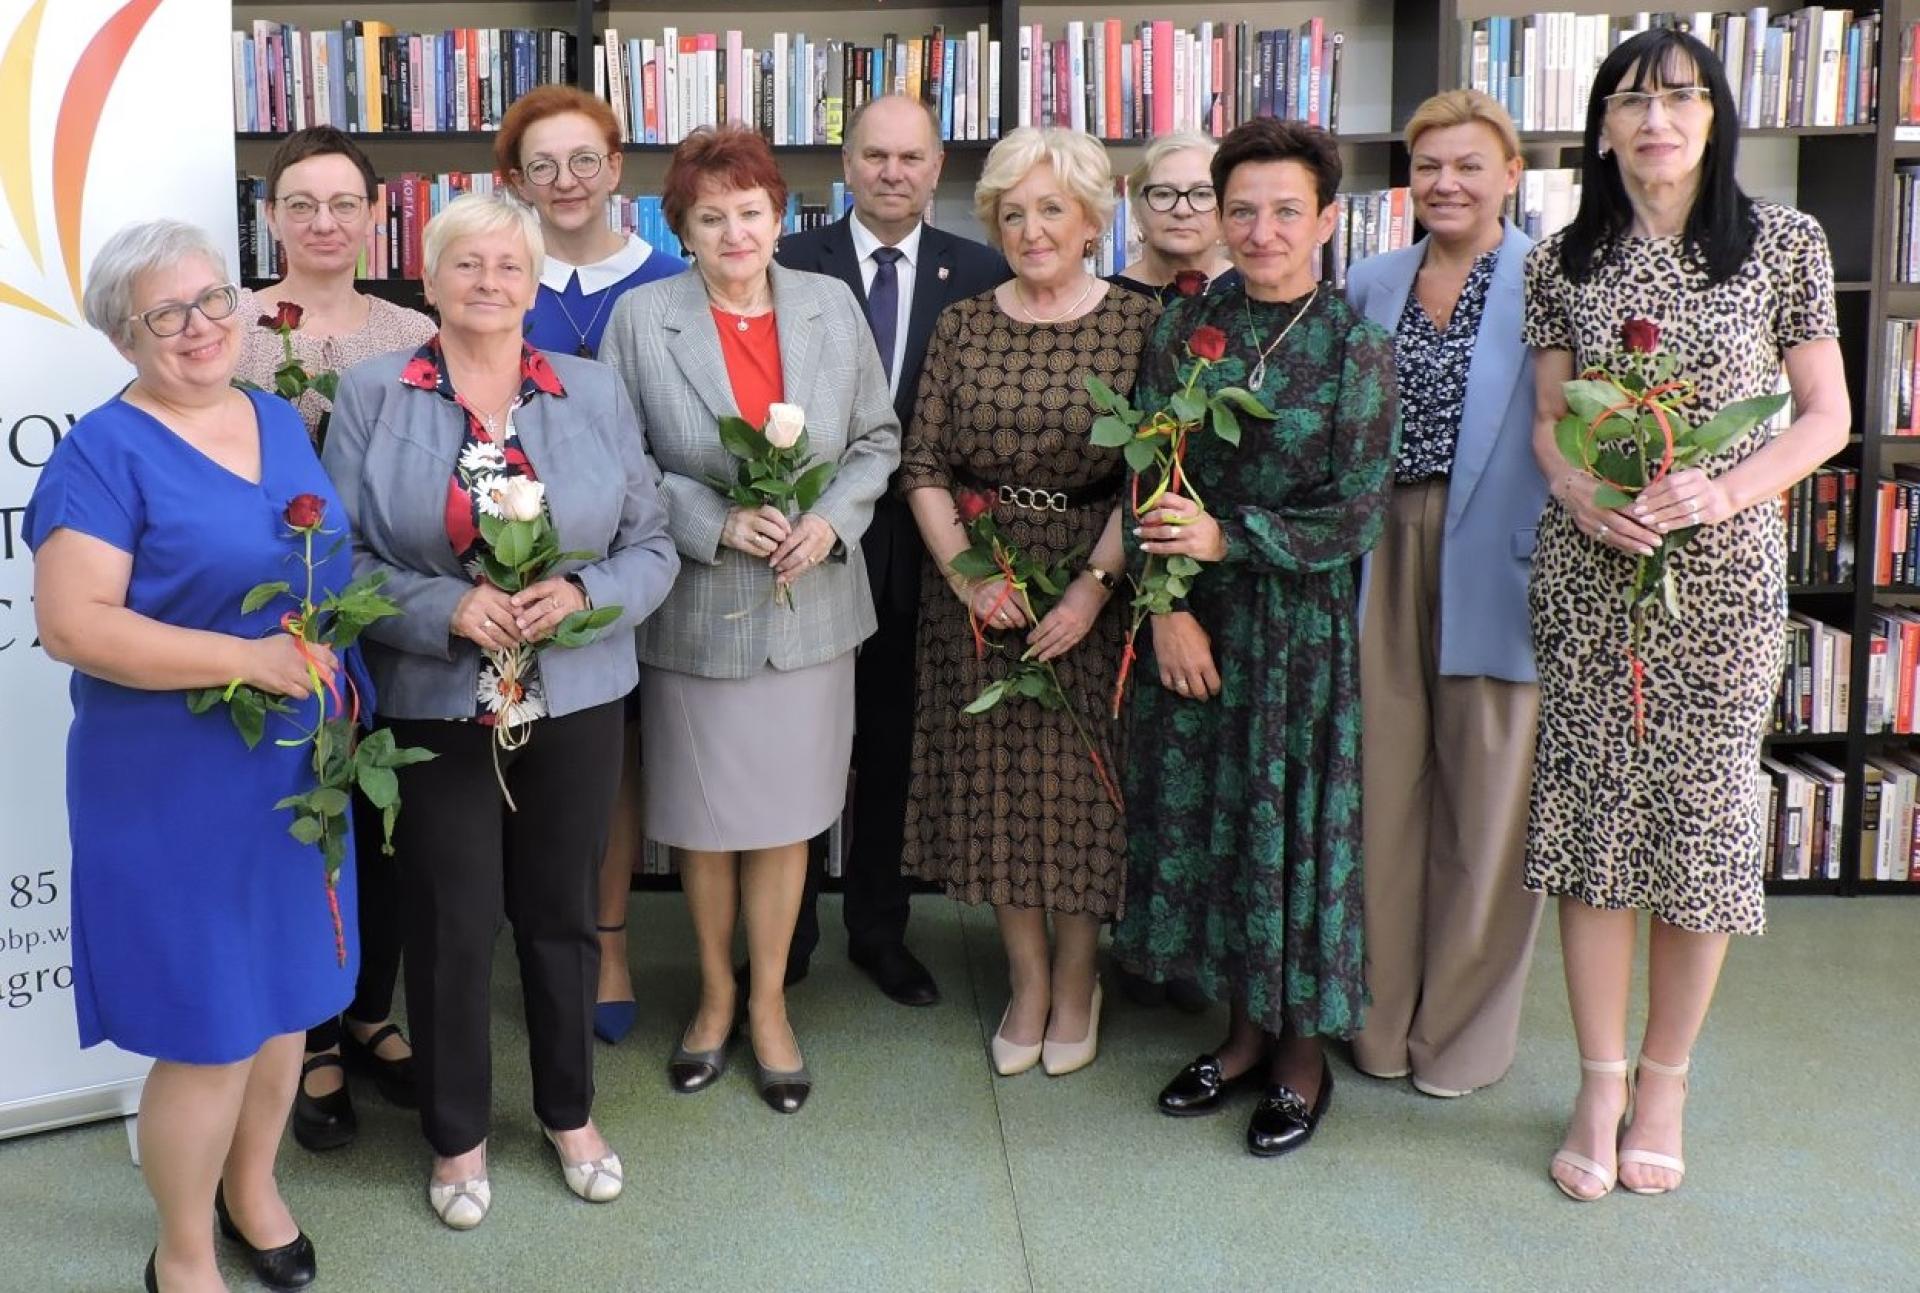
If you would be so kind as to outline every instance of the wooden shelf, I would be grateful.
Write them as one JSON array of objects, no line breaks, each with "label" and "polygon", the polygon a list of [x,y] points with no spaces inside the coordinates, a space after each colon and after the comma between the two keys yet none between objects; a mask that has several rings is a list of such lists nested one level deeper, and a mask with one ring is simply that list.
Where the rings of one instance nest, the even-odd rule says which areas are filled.
[{"label": "wooden shelf", "polygon": [[1826,879],[1810,879],[1806,880],[1769,880],[1765,882],[1765,891],[1769,896],[1786,897],[1836,896],[1843,892],[1842,881]]}]

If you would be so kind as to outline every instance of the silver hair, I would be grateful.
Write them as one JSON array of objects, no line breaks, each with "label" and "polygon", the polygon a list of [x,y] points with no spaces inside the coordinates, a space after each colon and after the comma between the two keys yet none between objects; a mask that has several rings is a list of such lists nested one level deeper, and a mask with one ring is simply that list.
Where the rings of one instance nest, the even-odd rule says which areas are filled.
[{"label": "silver hair", "polygon": [[135,284],[140,275],[169,267],[192,258],[201,258],[223,275],[229,271],[225,252],[205,230],[188,222],[165,218],[128,225],[111,235],[90,264],[82,301],[83,314],[89,324],[120,346],[130,342]]},{"label": "silver hair", "polygon": [[423,275],[428,281],[436,277],[441,258],[449,246],[462,238],[505,230],[517,230],[524,239],[530,261],[529,274],[537,282],[543,269],[545,251],[539,218],[534,209],[503,191],[489,193],[471,192],[458,196],[428,222],[423,232]]}]

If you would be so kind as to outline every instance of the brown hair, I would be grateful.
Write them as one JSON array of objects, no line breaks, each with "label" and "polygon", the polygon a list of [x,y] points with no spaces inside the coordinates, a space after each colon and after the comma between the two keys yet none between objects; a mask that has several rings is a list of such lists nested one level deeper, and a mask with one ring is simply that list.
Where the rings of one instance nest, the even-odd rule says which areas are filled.
[{"label": "brown hair", "polygon": [[1418,106],[1406,124],[1402,137],[1410,153],[1421,135],[1432,129],[1455,127],[1477,122],[1488,126],[1499,139],[1506,161],[1521,156],[1520,141],[1512,118],[1507,109],[1489,95],[1474,89],[1455,89],[1434,95]]},{"label": "brown hair", "polygon": [[1211,163],[1211,175],[1217,195],[1224,202],[1231,173],[1241,164],[1295,161],[1307,167],[1314,174],[1319,208],[1323,210],[1336,199],[1343,176],[1343,165],[1334,136],[1324,129],[1295,121],[1257,118],[1237,126],[1225,136]]},{"label": "brown hair", "polygon": [[537,87],[510,105],[494,140],[495,165],[503,177],[521,169],[520,148],[525,133],[533,124],[558,115],[576,113],[587,117],[601,130],[609,152],[617,152],[621,146],[621,125],[613,110],[602,100],[573,86],[555,84]]},{"label": "brown hair", "polygon": [[331,126],[314,126],[290,133],[276,148],[267,167],[266,190],[268,200],[277,200],[279,181],[286,170],[299,163],[317,156],[342,155],[353,163],[362,176],[365,188],[363,195],[371,202],[377,191],[379,180],[369,160],[347,134]]},{"label": "brown hair", "polygon": [[767,193],[776,221],[784,216],[788,188],[769,145],[757,131],[734,125],[696,129],[675,148],[662,182],[661,198],[664,215],[675,235],[684,239],[684,221],[692,206],[699,200],[702,189],[710,185],[725,191],[741,191],[761,188]]}]

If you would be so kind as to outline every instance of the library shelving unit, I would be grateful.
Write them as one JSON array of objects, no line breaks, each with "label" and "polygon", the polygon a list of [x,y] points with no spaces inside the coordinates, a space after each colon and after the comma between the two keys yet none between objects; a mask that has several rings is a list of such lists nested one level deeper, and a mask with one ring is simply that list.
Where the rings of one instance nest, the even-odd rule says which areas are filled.
[{"label": "library shelving unit", "polygon": [[[1245,21],[1261,28],[1295,27],[1316,16],[1346,35],[1340,102],[1340,136],[1351,189],[1406,182],[1408,164],[1396,131],[1425,96],[1461,84],[1463,37],[1473,20],[1533,13],[1542,8],[1508,0],[1285,0],[1269,3],[1162,0],[1089,7],[1067,0],[814,0],[738,0],[726,6],[680,8],[618,0],[242,0],[233,7],[236,29],[260,19],[314,26],[375,17],[404,32],[475,26],[555,28],[573,33],[582,88],[592,89],[594,43],[610,25],[623,35],[740,29],[749,45],[765,43],[775,31],[802,30],[822,38],[876,41],[886,32],[919,33],[936,24],[963,31],[984,24],[1000,46],[1000,121],[1018,121],[1018,31],[1038,23],[1054,35],[1071,19],[1118,18],[1129,34],[1140,22],[1172,18],[1176,25]],[[1877,606],[1920,606],[1920,587],[1896,591],[1873,586],[1877,482],[1898,463],[1920,464],[1920,438],[1895,437],[1884,413],[1886,383],[1898,379],[1883,342],[1887,318],[1920,316],[1920,286],[1893,282],[1893,167],[1896,159],[1920,159],[1920,126],[1898,127],[1901,36],[1920,16],[1920,0],[1858,0],[1854,15],[1880,14],[1878,108],[1873,124],[1743,130],[1741,179],[1750,192],[1795,204],[1822,221],[1833,253],[1845,367],[1853,413],[1852,435],[1834,464],[1856,468],[1860,484],[1853,505],[1856,575],[1849,583],[1807,585],[1790,590],[1790,603],[1868,643]],[[1852,650],[1848,710],[1842,732],[1768,737],[1767,753],[1813,753],[1843,768],[1847,784],[1839,878],[1769,883],[1776,893],[1920,893],[1920,878],[1895,883],[1860,877],[1865,761],[1885,749],[1920,748],[1920,735],[1866,731],[1869,651]],[[380,171],[487,169],[489,132],[387,133],[361,136]],[[990,141],[951,142],[936,206],[944,223],[966,226],[967,194]],[[808,193],[838,178],[837,144],[776,147],[793,187]],[[1530,165],[1575,165],[1578,131],[1523,131]],[[667,146],[629,143],[624,192],[656,188]],[[237,137],[241,170],[258,175],[277,134],[243,133]],[[1588,0],[1557,11],[1625,17],[1647,6],[1616,0]],[[418,288],[401,280],[372,280],[368,289],[406,297]],[[1137,141],[1112,141],[1120,170]],[[1777,1],[1764,7],[1775,17],[1805,6]],[[1715,9],[1745,13],[1755,5],[1722,6]]]}]

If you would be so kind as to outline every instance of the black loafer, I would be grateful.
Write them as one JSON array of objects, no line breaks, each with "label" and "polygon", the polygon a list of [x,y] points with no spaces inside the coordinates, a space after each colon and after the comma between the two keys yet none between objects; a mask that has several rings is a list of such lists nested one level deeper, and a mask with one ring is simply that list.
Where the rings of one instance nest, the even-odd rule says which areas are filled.
[{"label": "black loafer", "polygon": [[299,1232],[294,1241],[273,1249],[257,1249],[241,1234],[227,1210],[222,1186],[216,1189],[216,1213],[221,1233],[241,1248],[250,1268],[260,1282],[275,1290],[292,1290],[304,1288],[313,1283],[317,1275],[315,1248],[305,1232]]},{"label": "black loafer", "polygon": [[886,996],[900,1004],[913,1007],[935,1006],[941,998],[938,987],[930,972],[903,944],[897,943],[874,948],[849,947],[849,959],[872,978]]},{"label": "black loafer", "polygon": [[295,1141],[311,1152],[323,1152],[344,1147],[352,1142],[357,1132],[357,1118],[345,1081],[338,1090],[322,1096],[311,1096],[305,1088],[305,1077],[321,1067],[345,1068],[341,1057],[330,1053],[311,1056],[301,1066],[301,1077],[292,1109],[292,1127]]},{"label": "black loafer", "polygon": [[388,1036],[404,1038],[396,1025],[388,1023],[374,1032],[365,1042],[358,1041],[350,1028],[342,1026],[341,1053],[348,1070],[371,1076],[384,1099],[398,1107],[410,1109],[417,1107],[417,1086],[412,1055],[396,1060],[378,1056],[377,1049]]},{"label": "black loafer", "polygon": [[1247,1128],[1247,1148],[1252,1155],[1263,1157],[1277,1157],[1291,1152],[1305,1145],[1312,1137],[1329,1105],[1334,1082],[1331,1068],[1324,1066],[1319,1094],[1311,1109],[1298,1093],[1286,1085],[1276,1083],[1269,1086],[1254,1112]]},{"label": "black loafer", "polygon": [[1199,1116],[1218,1112],[1231,1092],[1252,1089],[1258,1085],[1262,1065],[1257,1061],[1241,1074],[1229,1078],[1224,1075],[1221,1064],[1213,1054],[1203,1054],[1190,1063],[1163,1088],[1157,1099],[1157,1106],[1162,1113],[1177,1117]]}]

